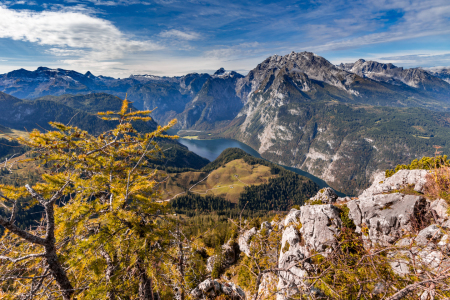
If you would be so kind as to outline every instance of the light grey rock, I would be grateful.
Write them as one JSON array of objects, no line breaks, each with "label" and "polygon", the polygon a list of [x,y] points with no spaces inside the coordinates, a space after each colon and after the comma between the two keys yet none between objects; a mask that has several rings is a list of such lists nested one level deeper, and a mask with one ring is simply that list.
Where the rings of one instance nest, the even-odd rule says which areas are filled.
[{"label": "light grey rock", "polygon": [[314,205],[301,207],[300,221],[302,225],[300,232],[304,240],[307,247],[316,251],[321,252],[331,249],[335,246],[337,242],[335,236],[339,234],[342,223],[340,217],[338,208],[329,204],[324,205]]},{"label": "light grey rock", "polygon": [[277,300],[283,300],[290,295],[297,293],[298,289],[297,286],[303,285],[303,278],[308,274],[304,269],[297,266],[298,262],[302,261],[305,257],[304,253],[308,252],[306,248],[300,244],[301,236],[298,230],[292,225],[286,227],[282,235],[281,250],[279,258],[279,268],[290,270],[280,272],[279,281],[277,287],[278,291],[283,291],[277,295]]},{"label": "light grey rock", "polygon": [[229,295],[231,296],[233,292],[233,289],[231,285],[226,283],[222,284],[222,290],[224,294]]},{"label": "light grey rock", "polygon": [[274,274],[270,273],[266,273],[262,276],[261,281],[261,283],[258,290],[258,295],[259,295],[258,299],[265,299],[271,296],[271,295],[275,290],[276,292],[278,278],[279,277]]},{"label": "light grey rock", "polygon": [[441,266],[442,267],[443,267],[442,263],[444,259],[444,255],[441,250],[437,250],[425,249],[427,250],[420,251],[417,256],[419,258],[415,260],[421,265],[425,265],[427,269],[428,268],[431,268],[432,270],[439,271],[440,268],[442,270]]},{"label": "light grey rock", "polygon": [[285,227],[292,223],[297,224],[295,225],[301,224],[298,222],[300,222],[299,218],[301,214],[301,211],[294,208],[293,209],[292,208],[286,217],[285,217],[284,221],[284,225]]},{"label": "light grey rock", "polygon": [[239,300],[244,299],[246,299],[246,296],[244,291],[243,290],[243,289],[231,282],[225,282],[227,283],[223,283],[221,287],[222,289],[223,294],[230,296],[233,299]]},{"label": "light grey rock", "polygon": [[432,291],[424,291],[421,296],[420,299],[420,300],[435,299],[435,290],[430,290]]},{"label": "light grey rock", "polygon": [[425,170],[401,170],[390,177],[386,178],[384,172],[380,172],[374,176],[374,180],[371,186],[362,193],[359,197],[369,197],[375,195],[389,192],[403,188],[409,185],[414,185],[414,190],[418,192],[423,192],[423,189],[426,182],[426,177],[429,171]]},{"label": "light grey rock", "polygon": [[437,244],[438,247],[443,248],[448,251],[449,245],[449,235],[447,234],[445,234],[442,238]]},{"label": "light grey rock", "polygon": [[336,203],[342,203],[347,202],[353,200],[349,197],[348,196],[344,197],[339,197],[336,199]]},{"label": "light grey rock", "polygon": [[226,265],[230,265],[236,262],[238,254],[237,255],[238,245],[236,245],[234,241],[230,240],[227,244],[222,245],[222,251],[224,263]]},{"label": "light grey rock", "polygon": [[408,247],[412,245],[413,245],[414,240],[411,238],[405,238],[401,239],[395,243],[396,246],[401,247]]},{"label": "light grey rock", "polygon": [[197,286],[196,288],[191,291],[191,294],[194,299],[200,299],[203,293],[202,292]]},{"label": "light grey rock", "polygon": [[215,281],[211,279],[206,279],[206,280],[200,283],[198,287],[198,289],[204,293],[206,293],[210,291],[210,290],[214,288],[215,284],[214,283]]},{"label": "light grey rock", "polygon": [[232,286],[235,296],[236,294],[235,299],[237,299],[241,300],[241,299],[245,300],[246,298],[246,296],[244,290],[238,286],[233,283]]},{"label": "light grey rock", "polygon": [[[411,223],[411,217],[415,218],[419,212],[423,213],[427,208],[428,204],[424,197],[412,195],[406,195],[397,193],[391,194],[381,194],[373,196],[361,197],[357,200],[353,200],[347,203],[349,210],[349,216],[357,226],[356,231],[361,233],[366,247],[370,247],[377,244],[386,246],[392,244],[396,241],[401,238],[404,233],[411,232],[412,228]],[[364,233],[364,228],[369,231]]]},{"label": "light grey rock", "polygon": [[391,260],[390,264],[396,274],[403,276],[409,274],[409,266],[412,259],[419,266],[424,266],[428,269],[432,269],[438,271],[445,265],[449,264],[448,260],[446,260],[444,254],[447,250],[448,240],[448,236],[436,224],[432,224],[419,232],[416,237],[410,238],[403,238],[394,244],[404,250],[393,251],[388,255]]},{"label": "light grey rock", "polygon": [[386,289],[386,287],[385,283],[381,282],[378,282],[375,286],[372,292],[372,294],[376,295],[384,293]]},{"label": "light grey rock", "polygon": [[450,219],[445,221],[440,225],[443,227],[447,229],[450,229]]},{"label": "light grey rock", "polygon": [[322,188],[314,197],[310,198],[311,201],[315,201],[319,200],[322,201],[323,204],[331,204],[337,201],[338,196],[332,188],[326,187],[327,188]]},{"label": "light grey rock", "polygon": [[206,268],[208,272],[212,272],[215,263],[217,258],[217,255],[213,255],[207,259],[207,261]]},{"label": "light grey rock", "polygon": [[245,232],[238,238],[238,243],[240,251],[245,253],[246,255],[250,255],[250,241],[251,237],[255,235],[257,233],[257,229],[255,228],[253,228]]},{"label": "light grey rock", "polygon": [[410,253],[407,251],[397,251],[392,253],[391,254],[390,252],[389,257],[391,260],[389,263],[393,271],[397,274],[401,276],[404,276],[409,274],[410,273],[408,261],[409,261]]},{"label": "light grey rock", "polygon": [[[277,286],[278,290],[283,292],[277,295],[277,300],[283,300],[305,288],[303,278],[307,275],[307,271],[311,266],[308,261],[302,261],[310,254],[310,250],[315,250],[324,253],[329,249],[336,245],[336,240],[335,235],[339,233],[341,222],[338,209],[334,205],[328,204],[324,205],[301,206],[300,210],[292,209],[289,213],[284,222],[285,226],[282,236],[281,250],[279,260],[279,267],[290,271],[280,272],[280,278]],[[300,232],[298,229],[301,223]],[[302,263],[298,267],[298,262]]]},{"label": "light grey rock", "polygon": [[444,235],[445,234],[436,224],[432,224],[419,232],[415,239],[415,243],[419,246],[428,246],[436,244]]},{"label": "light grey rock", "polygon": [[194,299],[212,299],[223,294],[230,296],[234,300],[239,300],[246,299],[244,290],[238,286],[231,282],[219,283],[218,281],[210,279],[206,279],[206,280],[199,284],[199,286],[192,290],[191,294]]},{"label": "light grey rock", "polygon": [[438,199],[430,203],[430,208],[433,212],[434,210],[434,215],[437,219],[437,222],[442,225],[446,225],[447,228],[448,222],[445,221],[449,221],[450,217],[447,212],[448,212],[449,206],[445,200],[443,199]]},{"label": "light grey rock", "polygon": [[305,244],[309,249],[313,249],[317,251],[322,252],[332,248],[336,243],[336,235],[339,234],[339,229],[341,228],[342,224],[339,214],[338,208],[329,204],[317,205],[304,206],[300,208],[300,221],[302,225],[300,232],[305,242]]}]

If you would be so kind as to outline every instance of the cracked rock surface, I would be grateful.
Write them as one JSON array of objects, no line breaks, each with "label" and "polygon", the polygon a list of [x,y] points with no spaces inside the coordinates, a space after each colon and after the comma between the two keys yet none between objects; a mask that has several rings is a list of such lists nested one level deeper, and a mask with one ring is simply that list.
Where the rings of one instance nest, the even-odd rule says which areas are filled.
[{"label": "cracked rock surface", "polygon": [[414,190],[418,192],[423,192],[424,187],[426,182],[426,177],[429,171],[425,170],[401,170],[396,173],[390,177],[386,178],[385,173],[381,172],[375,175],[374,181],[370,187],[363,191],[359,197],[367,197],[375,195],[389,192],[403,188],[409,185],[414,185]]},{"label": "cracked rock surface", "polygon": [[373,196],[364,197],[348,202],[346,206],[350,209],[349,216],[357,226],[356,231],[361,234],[367,246],[373,246],[377,244],[388,246],[393,243],[401,237],[404,232],[410,232],[412,228],[411,222],[411,218],[415,218],[419,214],[425,211],[428,205],[429,205],[423,196],[407,195],[397,193],[391,194],[381,194]]}]

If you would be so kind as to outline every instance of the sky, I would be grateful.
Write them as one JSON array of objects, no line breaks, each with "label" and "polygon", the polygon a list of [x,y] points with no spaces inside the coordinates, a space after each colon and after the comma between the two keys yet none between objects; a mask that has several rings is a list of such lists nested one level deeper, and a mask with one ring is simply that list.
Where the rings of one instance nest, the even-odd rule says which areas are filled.
[{"label": "sky", "polygon": [[217,0],[158,0],[154,1],[128,0],[112,1],[108,0],[8,1],[0,0],[0,74],[21,68],[33,70],[40,66],[67,69],[120,78],[141,74],[172,76],[196,72],[212,73],[221,67],[239,72],[244,75],[269,56],[276,54],[283,55],[293,52],[310,51],[324,57],[333,63],[353,62],[361,58],[394,64],[405,68],[450,66],[450,0],[330,0],[273,1]]}]

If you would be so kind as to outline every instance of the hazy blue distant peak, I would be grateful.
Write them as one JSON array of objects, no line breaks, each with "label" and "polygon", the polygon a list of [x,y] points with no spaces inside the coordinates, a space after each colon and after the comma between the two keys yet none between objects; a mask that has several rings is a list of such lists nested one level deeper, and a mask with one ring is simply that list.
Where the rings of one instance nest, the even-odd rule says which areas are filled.
[{"label": "hazy blue distant peak", "polygon": [[213,74],[216,75],[221,75],[225,73],[225,69],[223,67],[219,69]]}]

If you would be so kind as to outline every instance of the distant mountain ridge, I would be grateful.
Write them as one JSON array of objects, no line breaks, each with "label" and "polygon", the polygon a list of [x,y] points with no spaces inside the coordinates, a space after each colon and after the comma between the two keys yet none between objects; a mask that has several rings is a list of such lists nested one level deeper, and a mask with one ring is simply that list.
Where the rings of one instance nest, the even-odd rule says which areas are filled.
[{"label": "distant mountain ridge", "polygon": [[450,67],[439,67],[437,68],[429,68],[426,70],[432,74],[432,75],[441,79],[449,83],[450,83]]},{"label": "distant mountain ridge", "polygon": [[[14,71],[0,76],[0,90],[14,95],[19,94],[26,98],[33,99],[47,95],[55,95],[64,98],[64,93],[78,93],[79,102],[87,103],[90,93],[99,92],[112,94],[123,98],[126,92],[137,109],[155,109],[152,115],[159,124],[164,124],[174,118],[178,118],[177,128],[197,131],[200,138],[226,137],[236,139],[258,150],[262,157],[281,164],[299,168],[325,180],[334,188],[348,194],[354,194],[368,186],[371,174],[425,155],[433,155],[433,145],[442,146],[445,153],[450,153],[450,86],[448,80],[449,68],[427,69],[418,68],[406,69],[390,64],[362,60],[349,64],[334,65],[324,58],[311,52],[292,53],[282,56],[274,55],[264,60],[245,76],[222,68],[211,75],[194,73],[175,77],[161,77],[150,75],[133,75],[128,78],[117,79],[57,69],[40,68],[33,72],[22,70]],[[71,99],[71,105],[78,105]]]},{"label": "distant mountain ridge", "polygon": [[378,81],[389,83],[395,85],[406,85],[421,90],[431,92],[435,96],[450,97],[449,83],[438,76],[442,73],[436,73],[434,74],[421,68],[417,68],[405,69],[401,67],[397,67],[391,63],[387,64],[379,63],[375,61],[365,61],[364,59],[360,59],[354,63],[340,64],[339,68],[343,69],[363,77],[366,77]]},{"label": "distant mountain ridge", "polygon": [[[230,120],[236,115],[235,108],[246,104],[250,93],[262,91],[258,87],[269,88],[280,72],[293,83],[292,87],[300,93],[307,93],[311,99],[328,97],[343,102],[388,106],[420,106],[437,110],[450,110],[450,69],[426,70],[419,68],[405,69],[391,65],[360,59],[354,63],[334,65],[324,58],[310,52],[291,53],[283,56],[273,55],[265,60],[245,76],[221,68],[212,75],[195,73],[173,77],[149,75],[131,75],[127,78],[116,79],[104,76],[94,76],[90,71],[84,74],[74,71],[41,67],[34,71],[29,71],[22,69],[0,75],[0,91],[24,99],[35,99],[46,95],[83,94],[94,92],[103,92],[124,98],[126,93],[138,109],[157,109],[153,114],[158,123],[164,123],[175,116],[182,120],[179,127],[186,128],[194,126],[211,127],[211,123],[200,125],[215,118],[213,111],[217,109],[229,111],[224,115]],[[233,109],[224,107],[216,108],[206,104],[205,97],[216,99],[220,97],[230,99]]]},{"label": "distant mountain ridge", "polygon": [[[99,134],[112,129],[116,126],[117,121],[107,121],[98,117],[96,113],[102,111],[119,111],[123,102],[120,98],[104,93],[94,93],[86,95],[80,95],[46,96],[32,101],[22,100],[7,94],[0,92],[0,110],[5,113],[0,114],[0,130],[5,131],[10,129],[8,128],[24,131],[30,131],[34,129],[43,130],[55,130],[47,123],[53,121],[76,126],[93,134]],[[163,165],[162,168],[168,167],[183,168],[201,168],[210,162],[206,159],[201,157],[190,151],[184,146],[173,140],[160,140],[160,145],[164,150],[164,157],[159,157],[153,162],[157,165]],[[152,120],[147,122],[137,121],[133,124],[134,128],[142,132],[150,132],[156,129],[158,124]],[[132,111],[137,109],[131,106]]]}]

